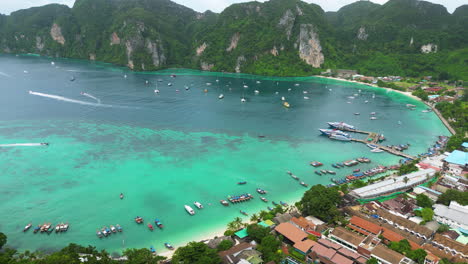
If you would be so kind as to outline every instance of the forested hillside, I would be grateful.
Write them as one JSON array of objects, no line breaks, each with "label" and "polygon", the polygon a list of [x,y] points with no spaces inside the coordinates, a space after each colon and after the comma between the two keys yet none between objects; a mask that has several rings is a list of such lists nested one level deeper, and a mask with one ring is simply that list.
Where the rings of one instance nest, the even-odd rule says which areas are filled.
[{"label": "forested hillside", "polygon": [[0,15],[0,51],[7,53],[33,53],[55,57],[79,58],[109,62],[119,65],[125,65],[135,70],[154,70],[171,67],[183,67],[207,70],[252,73],[266,75],[295,76],[316,74],[326,68],[344,68],[357,69],[363,74],[418,76],[425,75],[448,76],[452,79],[468,79],[468,5],[460,7],[451,15],[444,6],[415,0],[391,0],[382,5],[361,1],[345,6],[338,11],[325,13],[320,6],[296,0],[271,0],[264,3],[252,2],[231,5],[218,15],[212,12],[199,13],[168,0],[77,0],[72,8],[61,5],[49,5],[15,12],[8,16]]}]

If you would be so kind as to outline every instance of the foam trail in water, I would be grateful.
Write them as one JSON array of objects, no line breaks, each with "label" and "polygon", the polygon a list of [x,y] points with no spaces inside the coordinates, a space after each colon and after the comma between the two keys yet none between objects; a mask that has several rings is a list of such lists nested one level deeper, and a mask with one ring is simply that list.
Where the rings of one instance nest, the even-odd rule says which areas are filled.
[{"label": "foam trail in water", "polygon": [[97,101],[99,105],[100,103],[101,105],[101,100],[90,94],[83,92],[82,91],[81,95],[91,98]]},{"label": "foam trail in water", "polygon": [[29,90],[29,94],[53,99],[66,102],[75,103],[79,104],[86,105],[101,107],[114,107],[113,105],[103,104],[94,103],[77,100],[61,96],[48,94],[30,91]]},{"label": "foam trail in water", "polygon": [[0,147],[16,147],[18,146],[29,147],[44,146],[44,144],[38,143],[16,143],[14,144],[0,144]]},{"label": "foam trail in water", "polygon": [[0,71],[0,75],[11,78],[12,76]]}]

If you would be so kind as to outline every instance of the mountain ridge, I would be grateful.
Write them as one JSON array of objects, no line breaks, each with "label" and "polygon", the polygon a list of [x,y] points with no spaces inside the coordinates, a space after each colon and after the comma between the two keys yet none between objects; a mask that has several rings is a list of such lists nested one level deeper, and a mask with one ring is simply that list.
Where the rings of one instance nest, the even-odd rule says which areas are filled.
[{"label": "mountain ridge", "polygon": [[[356,2],[343,7],[336,12],[325,12],[320,6],[296,0],[272,0],[262,3],[253,1],[231,5],[218,14],[208,11],[201,13],[169,0],[77,0],[72,8],[62,5],[54,4],[17,11],[8,16],[0,15],[0,53],[36,53],[49,56],[97,60],[126,66],[134,70],[156,70],[171,67],[182,67],[206,70],[251,73],[265,75],[296,76],[316,74],[327,68],[354,68],[365,74],[388,74],[412,76],[447,73],[454,78],[468,78],[468,71],[461,65],[467,61],[468,31],[464,26],[468,20],[468,5],[457,8],[453,14],[448,13],[445,7],[425,1],[409,0],[391,0],[382,5],[365,2]],[[453,57],[462,56],[454,65]]]}]

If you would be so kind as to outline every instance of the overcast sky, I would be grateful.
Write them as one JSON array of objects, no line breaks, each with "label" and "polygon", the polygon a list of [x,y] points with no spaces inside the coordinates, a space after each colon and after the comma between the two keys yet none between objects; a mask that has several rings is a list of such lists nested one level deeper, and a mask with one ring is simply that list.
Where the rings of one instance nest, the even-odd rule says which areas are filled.
[{"label": "overcast sky", "polygon": [[[72,6],[75,0],[0,0],[0,13],[4,14],[8,14],[14,11],[35,6],[39,6],[51,3],[58,3],[65,4]],[[218,13],[231,4],[235,3],[246,2],[245,0],[172,0],[178,3],[186,6],[200,12],[204,12],[208,9]],[[357,0],[304,0],[306,2],[319,4],[325,11],[336,11],[341,7],[356,1]],[[446,6],[449,12],[453,12],[458,7],[464,4],[468,4],[468,0],[429,0],[432,2],[442,4]],[[372,2],[382,4],[388,1],[386,0],[372,0]]]}]

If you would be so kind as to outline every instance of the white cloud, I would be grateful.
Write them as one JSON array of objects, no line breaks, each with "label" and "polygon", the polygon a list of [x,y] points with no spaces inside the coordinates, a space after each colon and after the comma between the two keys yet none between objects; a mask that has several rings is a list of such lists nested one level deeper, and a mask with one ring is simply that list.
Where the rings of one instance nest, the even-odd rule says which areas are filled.
[{"label": "white cloud", "polygon": [[[14,11],[35,6],[39,6],[51,3],[56,3],[65,4],[69,6],[73,6],[74,0],[0,0],[0,13],[4,14],[8,14]],[[202,12],[209,10],[216,12],[220,12],[225,8],[234,3],[246,2],[251,0],[173,0],[173,1],[191,8],[197,11]],[[341,7],[356,1],[357,0],[305,0],[305,2],[314,3],[319,5],[326,11],[336,11]],[[446,6],[450,13],[452,12],[458,7],[464,4],[468,4],[466,0],[429,0],[432,2],[442,4]],[[380,4],[384,4],[388,0],[373,0],[371,1]],[[264,3],[264,0],[259,1]]]}]

